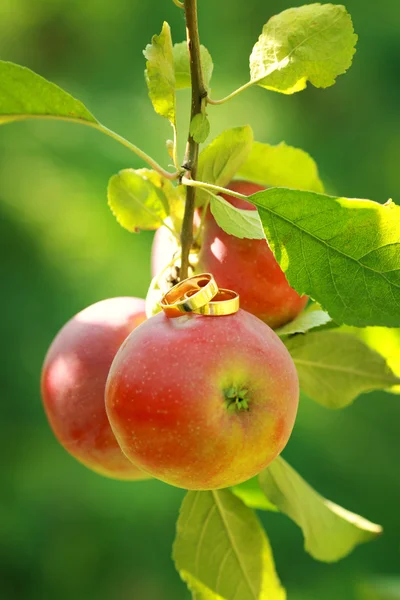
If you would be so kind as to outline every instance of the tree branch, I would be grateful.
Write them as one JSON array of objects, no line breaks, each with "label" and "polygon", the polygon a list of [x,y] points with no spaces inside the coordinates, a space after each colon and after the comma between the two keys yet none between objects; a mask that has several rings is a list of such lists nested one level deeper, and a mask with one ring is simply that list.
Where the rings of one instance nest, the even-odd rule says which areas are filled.
[{"label": "tree branch", "polygon": [[[190,66],[192,89],[191,114],[191,122],[195,115],[201,113],[202,103],[202,99],[207,95],[207,91],[204,86],[200,54],[200,46],[197,15],[197,0],[184,0],[184,5],[188,48],[190,60]],[[195,187],[187,187],[185,209],[181,234],[181,240],[182,252],[180,274],[180,279],[184,279],[188,276],[189,260],[189,256],[193,241],[193,222],[195,207],[195,199],[196,191]],[[183,169],[184,167],[192,179],[196,179],[198,160],[199,146],[189,133]]]}]

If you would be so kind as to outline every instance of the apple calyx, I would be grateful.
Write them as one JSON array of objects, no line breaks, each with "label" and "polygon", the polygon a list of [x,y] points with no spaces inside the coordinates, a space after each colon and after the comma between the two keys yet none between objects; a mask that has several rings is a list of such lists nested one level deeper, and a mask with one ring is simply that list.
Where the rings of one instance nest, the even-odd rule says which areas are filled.
[{"label": "apple calyx", "polygon": [[239,386],[234,385],[224,390],[224,394],[226,401],[226,406],[229,412],[239,412],[243,410],[249,410],[249,403],[246,397],[248,393],[248,389],[244,388],[240,388]]}]

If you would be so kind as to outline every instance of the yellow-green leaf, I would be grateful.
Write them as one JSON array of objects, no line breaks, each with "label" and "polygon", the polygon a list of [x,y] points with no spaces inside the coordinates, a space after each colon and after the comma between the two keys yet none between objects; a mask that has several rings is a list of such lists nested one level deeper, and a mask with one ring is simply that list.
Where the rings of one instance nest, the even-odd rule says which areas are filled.
[{"label": "yellow-green leaf", "polygon": [[[364,328],[346,327],[343,330],[361,339],[366,344],[382,356],[386,361],[388,366],[398,378],[400,376],[400,329],[387,328],[381,327],[368,327]],[[393,393],[400,394],[400,385],[395,385],[390,387],[385,390]]]},{"label": "yellow-green leaf", "polygon": [[258,213],[254,210],[238,209],[220,196],[215,197],[213,195],[210,200],[210,209],[216,221],[221,228],[229,234],[239,238],[258,239],[265,239],[265,236]]},{"label": "yellow-green leaf", "polygon": [[[173,45],[173,54],[175,71],[176,89],[191,88],[191,81],[189,55],[187,41],[179,43]],[[210,53],[202,44],[200,47],[200,53],[202,68],[203,80],[207,89],[209,86],[213,70],[213,62]]]},{"label": "yellow-green leaf", "polygon": [[82,103],[56,85],[48,81],[27,68],[8,62],[0,61],[0,124],[31,118],[52,118],[94,124],[98,124],[98,122]]},{"label": "yellow-green leaf", "polygon": [[354,33],[351,18],[343,5],[323,4],[316,3],[286,10],[270,19],[265,25],[258,41],[254,46],[250,59],[251,81],[265,88],[288,94],[300,91],[306,87],[308,81],[316,87],[323,88],[333,85],[337,76],[343,73],[350,67],[355,48],[357,37]]},{"label": "yellow-green leaf", "polygon": [[168,23],[164,22],[161,33],[153,36],[151,44],[147,45],[144,51],[144,55],[147,60],[146,65],[145,75],[151,101],[156,112],[167,119],[174,125],[176,118],[175,76],[172,41],[170,27]]},{"label": "yellow-green leaf", "polygon": [[180,231],[183,218],[185,202],[184,194],[185,188],[182,186],[175,187],[172,182],[167,179],[154,170],[144,168],[135,170],[136,173],[150,181],[153,184],[162,191],[167,200],[166,208],[169,212],[169,216],[176,232]]},{"label": "yellow-green leaf", "polygon": [[358,515],[347,510],[321,496],[282,458],[278,456],[259,476],[261,486],[269,500],[275,504],[281,512],[285,514],[301,528],[304,536],[305,550],[316,559],[325,562],[333,562],[339,560],[349,554],[357,545],[374,539],[382,532],[382,528]]},{"label": "yellow-green leaf", "polygon": [[154,230],[161,226],[169,214],[169,208],[168,201],[162,189],[151,181],[150,178],[132,169],[127,169],[121,171],[110,179],[108,187],[108,203],[119,224],[130,232],[136,232],[141,229],[148,230]]},{"label": "yellow-green leaf", "polygon": [[400,379],[394,375],[383,357],[361,340],[351,335],[337,331],[310,332],[304,335],[289,338],[285,342],[295,364],[298,373],[301,390],[309,397],[326,407],[334,409],[347,406],[362,393],[379,389],[383,390],[400,383]]},{"label": "yellow-green leaf", "polygon": [[196,142],[200,144],[205,142],[210,132],[210,124],[206,114],[202,113],[197,113],[193,118],[190,124],[190,134]]},{"label": "yellow-green leaf", "polygon": [[231,129],[225,131],[212,141],[207,147],[203,149],[199,156],[198,179],[202,181],[220,186],[224,186],[228,184],[246,160],[251,151],[253,143],[253,133],[250,126],[244,126]]},{"label": "yellow-green leaf", "polygon": [[314,303],[303,311],[293,320],[275,331],[280,336],[292,335],[298,333],[305,333],[311,329],[325,325],[331,321],[329,314],[322,310],[320,306]]},{"label": "yellow-green leaf", "polygon": [[254,142],[251,152],[236,174],[238,178],[271,187],[283,187],[320,192],[324,191],[323,185],[318,173],[317,165],[311,156],[301,149],[286,145],[284,141],[276,146],[258,142]]},{"label": "yellow-green leaf", "polygon": [[228,490],[217,490],[201,492],[188,492],[182,504],[177,525],[177,536],[174,544],[173,555],[176,566],[182,578],[193,592],[196,598],[211,600],[275,600],[284,600],[286,596],[276,574],[272,553],[268,540],[254,512]]},{"label": "yellow-green leaf", "polygon": [[267,510],[275,512],[278,510],[267,498],[260,486],[258,475],[248,480],[231,488],[232,493],[242,500],[245,505],[251,508],[261,510]]}]

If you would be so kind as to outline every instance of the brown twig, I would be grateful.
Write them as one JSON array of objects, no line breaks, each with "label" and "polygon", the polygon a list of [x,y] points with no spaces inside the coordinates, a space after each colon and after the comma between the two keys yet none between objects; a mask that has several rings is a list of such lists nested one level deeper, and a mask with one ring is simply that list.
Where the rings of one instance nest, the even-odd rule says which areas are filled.
[{"label": "brown twig", "polygon": [[[190,60],[190,66],[192,90],[191,113],[191,121],[196,114],[201,113],[202,99],[207,96],[207,91],[204,85],[200,55],[200,46],[197,15],[197,0],[185,0],[184,5],[188,48]],[[180,274],[180,278],[184,279],[188,276],[189,262],[189,256],[193,241],[193,222],[195,207],[196,188],[192,187],[187,187],[185,209],[181,233],[181,242],[182,250]],[[183,167],[192,179],[196,179],[198,160],[199,146],[189,133],[187,144],[185,158]]]}]

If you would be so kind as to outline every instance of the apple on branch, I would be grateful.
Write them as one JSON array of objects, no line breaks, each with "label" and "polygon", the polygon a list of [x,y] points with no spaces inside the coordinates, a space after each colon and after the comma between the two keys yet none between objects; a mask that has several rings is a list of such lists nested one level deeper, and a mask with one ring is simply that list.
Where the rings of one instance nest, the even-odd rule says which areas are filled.
[{"label": "apple on branch", "polygon": [[[208,208],[205,220],[197,269],[200,272],[204,271],[212,273],[221,287],[235,289],[240,295],[241,307],[255,315],[273,328],[277,328],[294,319],[305,307],[308,300],[307,296],[300,296],[289,284],[284,274],[265,240],[243,239],[230,235],[219,227]],[[231,190],[248,196],[266,188],[253,183],[242,181],[234,181],[227,187]],[[249,210],[256,210],[253,204],[222,193],[223,198],[237,208]]]},{"label": "apple on branch", "polygon": [[127,459],[122,452],[111,429],[106,413],[104,399],[105,386],[110,366],[114,357],[125,338],[139,325],[146,320],[144,300],[130,297],[121,297],[104,300],[93,304],[76,315],[60,330],[49,349],[43,365],[41,387],[44,407],[51,426],[60,443],[69,453],[86,466],[99,473],[113,478],[129,480],[145,479],[149,477]]},{"label": "apple on branch", "polygon": [[155,477],[171,484],[188,489],[206,490],[227,487],[243,482],[261,471],[282,451],[290,436],[298,407],[299,387],[296,369],[286,347],[270,327],[246,311],[240,310],[234,314],[223,316],[206,316],[193,314],[171,319],[162,312],[150,318],[125,340],[112,363],[106,386],[106,410],[114,433],[123,451],[130,460]]}]

